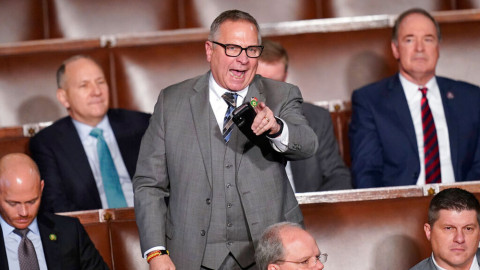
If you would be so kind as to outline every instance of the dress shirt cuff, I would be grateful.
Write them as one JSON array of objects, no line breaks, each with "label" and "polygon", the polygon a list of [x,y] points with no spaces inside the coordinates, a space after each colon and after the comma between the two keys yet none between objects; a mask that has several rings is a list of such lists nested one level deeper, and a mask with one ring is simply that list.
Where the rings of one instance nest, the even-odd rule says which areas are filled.
[{"label": "dress shirt cuff", "polygon": [[274,138],[266,137],[269,139],[272,146],[275,151],[282,153],[288,150],[289,133],[288,126],[284,120],[277,117],[275,117],[283,122],[283,128],[282,133],[278,136]]},{"label": "dress shirt cuff", "polygon": [[167,249],[163,246],[157,246],[153,247],[149,249],[146,251],[145,252],[143,255],[146,260],[148,254],[153,251],[161,250],[165,250]]}]

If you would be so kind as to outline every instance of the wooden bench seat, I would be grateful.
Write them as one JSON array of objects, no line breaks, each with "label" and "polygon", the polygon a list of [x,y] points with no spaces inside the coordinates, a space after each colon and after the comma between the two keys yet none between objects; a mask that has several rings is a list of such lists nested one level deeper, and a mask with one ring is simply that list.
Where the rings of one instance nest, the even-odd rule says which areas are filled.
[{"label": "wooden bench seat", "polygon": [[[423,230],[423,225],[427,220],[428,205],[433,194],[445,188],[456,186],[470,191],[480,198],[480,182],[465,182],[454,185],[434,185],[422,187],[412,186],[402,187],[308,193],[296,194],[304,217],[306,229],[313,234],[322,252],[329,253],[326,269],[335,270],[355,269],[360,270],[403,270],[408,269],[431,254],[431,249]],[[135,221],[133,208],[108,209],[63,213],[65,215],[78,217],[84,225],[92,240],[111,269],[148,269],[148,265],[141,257],[137,227]]]}]

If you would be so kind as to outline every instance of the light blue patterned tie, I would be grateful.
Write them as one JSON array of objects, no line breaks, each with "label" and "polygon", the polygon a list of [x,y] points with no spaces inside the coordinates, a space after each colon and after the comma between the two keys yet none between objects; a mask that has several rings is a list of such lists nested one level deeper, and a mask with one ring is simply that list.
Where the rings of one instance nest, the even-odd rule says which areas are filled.
[{"label": "light blue patterned tie", "polygon": [[98,128],[94,128],[89,134],[97,139],[97,149],[100,166],[100,169],[105,192],[109,208],[115,208],[128,207],[122,190],[117,171],[107,144],[103,136],[103,130]]}]

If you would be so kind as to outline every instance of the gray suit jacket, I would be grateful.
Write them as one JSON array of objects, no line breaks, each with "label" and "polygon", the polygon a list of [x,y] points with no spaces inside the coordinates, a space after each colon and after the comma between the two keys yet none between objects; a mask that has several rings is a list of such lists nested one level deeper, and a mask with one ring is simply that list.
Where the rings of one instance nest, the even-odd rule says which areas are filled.
[{"label": "gray suit jacket", "polygon": [[[432,259],[432,256],[430,256],[419,263],[410,269],[411,270],[438,270],[435,266],[435,265]],[[477,258],[477,262],[479,265],[480,267],[480,263],[478,260],[480,257],[480,249],[478,249],[476,254]]]},{"label": "gray suit jacket", "polygon": [[[211,127],[208,80],[210,73],[203,75],[169,87],[161,91],[149,126],[142,141],[136,172],[133,182],[135,195],[135,211],[142,251],[157,246],[166,246],[170,251],[170,256],[178,269],[199,269],[204,253],[211,212],[210,199],[212,195],[212,186],[212,166],[210,140],[211,129],[217,127]],[[236,183],[252,239],[255,245],[265,227],[280,221],[303,222],[303,217],[286,175],[284,166],[287,158],[292,159],[306,158],[312,155],[317,147],[317,139],[301,112],[301,94],[296,86],[267,79],[257,75],[250,85],[245,101],[249,101],[251,97],[257,97],[259,102],[264,101],[274,114],[286,121],[289,131],[289,139],[288,150],[281,154],[272,149],[270,145],[256,145],[251,142],[235,127],[228,147],[233,147],[235,152]],[[164,202],[164,197],[169,197],[168,205]]]},{"label": "gray suit jacket", "polygon": [[346,166],[339,152],[337,142],[335,138],[330,114],[326,109],[307,103],[302,103],[303,111],[306,118],[316,134],[318,139],[319,145],[315,155],[307,159],[290,162],[296,192],[307,192],[349,189],[353,188],[351,179],[350,170]]}]

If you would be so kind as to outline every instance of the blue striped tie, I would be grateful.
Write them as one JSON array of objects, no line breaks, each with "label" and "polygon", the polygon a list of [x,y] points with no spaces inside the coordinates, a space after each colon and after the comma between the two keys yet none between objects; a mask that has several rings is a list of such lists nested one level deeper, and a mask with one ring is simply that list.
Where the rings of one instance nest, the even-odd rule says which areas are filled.
[{"label": "blue striped tie", "polygon": [[103,136],[103,130],[98,128],[94,128],[89,134],[97,139],[97,149],[100,166],[100,169],[105,192],[109,208],[116,208],[127,207],[127,205],[121,186],[116,168],[107,144]]},{"label": "blue striped tie", "polygon": [[232,113],[233,111],[236,107],[236,100],[238,95],[234,93],[229,92],[225,92],[222,96],[223,100],[224,99],[228,106],[225,116],[223,125],[223,136],[224,140],[226,143],[229,141],[233,127]]}]

